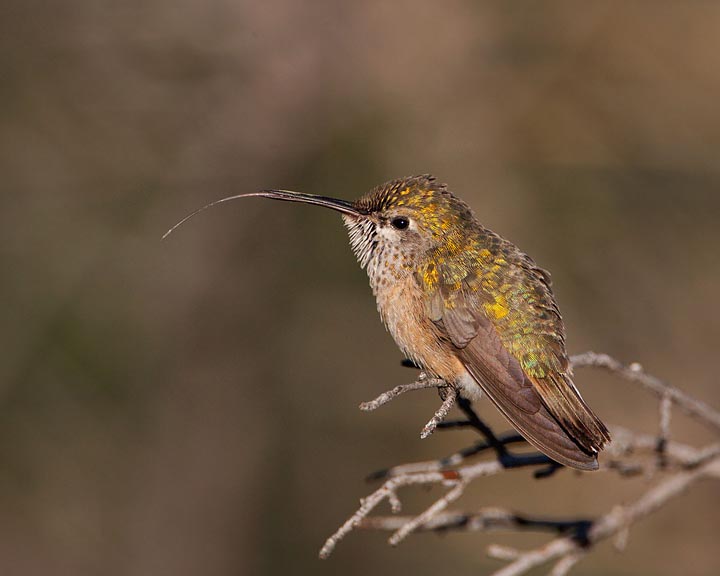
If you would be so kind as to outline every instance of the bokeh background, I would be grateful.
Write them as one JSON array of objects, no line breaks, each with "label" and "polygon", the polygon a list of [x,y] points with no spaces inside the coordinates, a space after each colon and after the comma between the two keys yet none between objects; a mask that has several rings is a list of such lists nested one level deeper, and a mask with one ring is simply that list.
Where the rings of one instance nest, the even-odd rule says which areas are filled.
[{"label": "bokeh background", "polygon": [[[468,433],[438,434],[421,443],[417,433],[438,404],[433,393],[419,393],[369,415],[358,412],[358,403],[413,377],[379,321],[365,275],[353,260],[338,215],[308,207],[248,199],[208,211],[161,243],[161,233],[190,210],[219,197],[273,186],[351,198],[390,178],[431,171],[470,203],[484,224],[513,240],[551,271],[574,353],[590,348],[643,364],[648,370],[719,407],[716,367],[720,340],[720,171],[720,2],[609,2],[260,2],[229,0],[67,0],[60,2],[5,0],[0,7],[0,254],[2,303],[0,381],[0,569],[4,574],[209,575],[260,574],[481,574],[499,566],[483,553],[490,541],[529,547],[544,537],[507,535],[420,535],[391,550],[380,534],[353,533],[325,563],[316,558],[320,546],[372,488],[362,478],[380,466],[441,456],[474,440]],[[606,544],[576,568],[575,574],[718,574],[718,489],[708,481],[635,529],[623,556]],[[538,514],[593,515],[641,493],[647,482],[566,474],[538,483],[520,472],[477,483],[459,504],[467,509],[496,504]],[[584,372],[576,378],[589,401],[607,421],[655,431],[656,401],[609,376]],[[673,436],[697,443],[711,439],[699,425],[677,415]],[[420,510],[440,492],[407,492],[407,510]]]}]

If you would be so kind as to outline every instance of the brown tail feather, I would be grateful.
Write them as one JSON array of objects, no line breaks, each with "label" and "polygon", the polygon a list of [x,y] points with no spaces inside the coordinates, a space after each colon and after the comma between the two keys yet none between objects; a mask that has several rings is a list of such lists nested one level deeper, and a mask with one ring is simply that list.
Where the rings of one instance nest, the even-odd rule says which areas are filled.
[{"label": "brown tail feather", "polygon": [[[521,434],[536,448],[560,463],[581,470],[594,470],[598,468],[597,453],[608,438],[607,430],[592,413],[579,396],[574,394],[570,402],[564,403],[561,396],[550,394],[554,411],[561,416],[556,416],[545,402],[541,391],[543,386],[538,386],[527,377],[519,363],[503,346],[494,330],[489,327],[486,331],[475,338],[464,348],[459,351],[459,357],[472,378],[484,391],[500,411]],[[570,394],[576,389],[570,384],[565,385]],[[577,418],[572,418],[575,410],[579,413]]]},{"label": "brown tail feather", "polygon": [[470,372],[474,379],[509,422],[523,435],[530,444],[559,463],[575,469],[591,471],[598,469],[597,451],[585,448],[561,425],[542,403],[539,395],[528,380],[525,389],[525,395],[528,400],[537,403],[537,411],[527,411],[520,408],[508,398],[503,382],[496,379],[488,379],[488,375],[469,367]]},{"label": "brown tail feather", "polygon": [[584,401],[570,379],[561,373],[545,378],[529,378],[539,394],[545,406],[561,425],[585,450],[598,452],[610,439],[609,432],[604,424],[594,413]]}]

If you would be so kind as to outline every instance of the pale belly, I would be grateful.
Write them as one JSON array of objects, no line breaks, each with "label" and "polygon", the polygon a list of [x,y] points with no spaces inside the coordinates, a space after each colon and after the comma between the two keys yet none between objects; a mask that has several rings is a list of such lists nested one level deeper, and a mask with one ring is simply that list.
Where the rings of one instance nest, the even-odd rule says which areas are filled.
[{"label": "pale belly", "polygon": [[439,330],[427,317],[422,293],[412,277],[407,277],[375,291],[379,310],[384,323],[397,344],[406,356],[414,361],[427,371],[458,387],[462,394],[470,399],[478,399],[481,394],[481,389],[458,359],[450,342],[442,338]]}]

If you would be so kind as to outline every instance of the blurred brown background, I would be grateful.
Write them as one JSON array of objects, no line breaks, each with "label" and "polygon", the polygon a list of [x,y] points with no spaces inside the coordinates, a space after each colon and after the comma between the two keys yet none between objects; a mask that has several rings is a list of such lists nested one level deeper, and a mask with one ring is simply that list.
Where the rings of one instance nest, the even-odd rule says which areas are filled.
[{"label": "blurred brown background", "polygon": [[[351,198],[390,178],[431,171],[471,204],[482,222],[514,241],[551,272],[568,327],[570,352],[592,349],[641,362],[648,370],[719,407],[716,369],[720,334],[720,171],[720,2],[705,2],[274,2],[173,0],[48,2],[5,0],[0,8],[0,107],[2,359],[0,363],[0,569],[4,574],[215,575],[250,574],[482,574],[500,565],[484,556],[490,541],[529,547],[544,538],[497,535],[418,536],[391,550],[379,534],[353,533],[325,563],[315,557],[321,544],[372,488],[362,478],[377,467],[440,456],[475,440],[468,433],[438,434],[421,443],[418,432],[438,403],[433,393],[417,394],[372,414],[360,414],[356,404],[413,377],[378,319],[366,278],[353,259],[337,214],[257,199],[223,205],[194,220],[162,243],[160,235],[188,211],[222,196],[275,186]],[[575,574],[715,574],[719,572],[717,486],[706,482],[634,530],[624,556],[605,545],[576,568]],[[459,506],[505,505],[532,513],[595,515],[642,492],[646,482],[565,475],[540,483],[519,472],[476,484]],[[584,372],[577,379],[590,402],[607,421],[654,431],[657,405],[648,396],[607,376]],[[698,443],[709,439],[702,427],[678,415],[673,421],[675,438]],[[438,494],[409,491],[406,510],[418,510]]]}]

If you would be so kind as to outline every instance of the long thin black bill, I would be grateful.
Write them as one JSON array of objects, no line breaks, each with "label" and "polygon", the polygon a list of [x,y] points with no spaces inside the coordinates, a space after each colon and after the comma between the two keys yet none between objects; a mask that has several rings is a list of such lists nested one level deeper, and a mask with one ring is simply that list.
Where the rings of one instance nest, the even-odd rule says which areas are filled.
[{"label": "long thin black bill", "polygon": [[196,210],[185,217],[172,227],[163,235],[162,240],[171,234],[174,230],[199,213],[215,205],[233,200],[250,197],[263,197],[277,200],[303,203],[326,207],[340,212],[354,216],[360,216],[362,213],[349,202],[344,200],[321,196],[290,191],[286,190],[263,190],[256,192],[237,195],[223,198],[212,202]]}]

